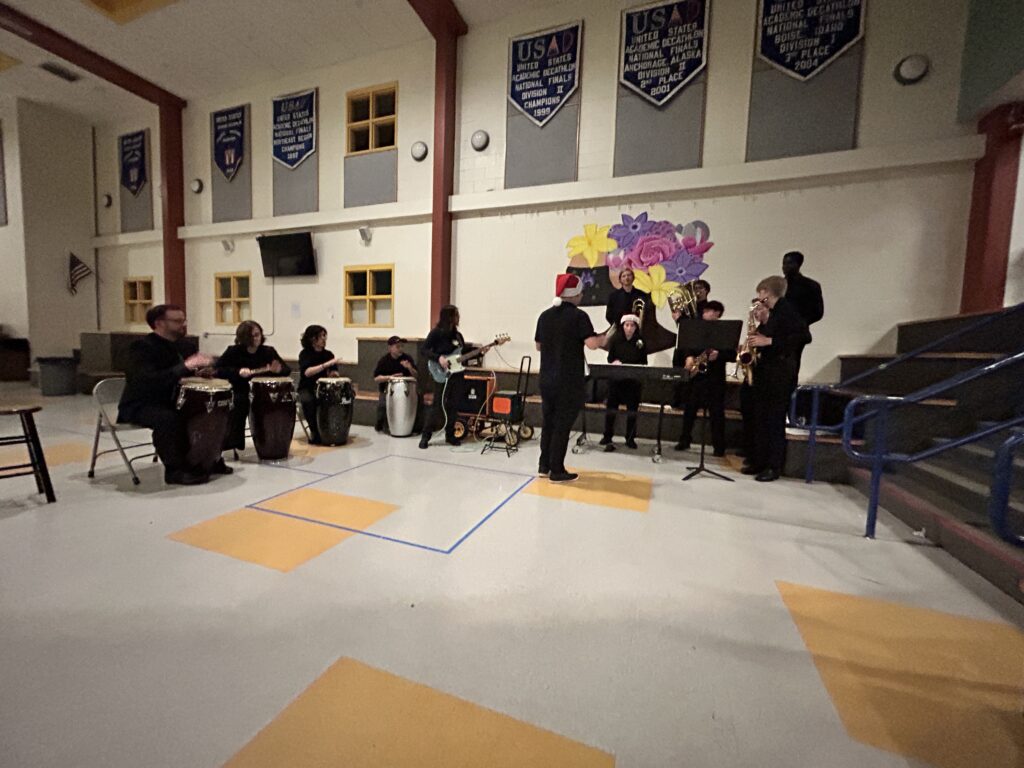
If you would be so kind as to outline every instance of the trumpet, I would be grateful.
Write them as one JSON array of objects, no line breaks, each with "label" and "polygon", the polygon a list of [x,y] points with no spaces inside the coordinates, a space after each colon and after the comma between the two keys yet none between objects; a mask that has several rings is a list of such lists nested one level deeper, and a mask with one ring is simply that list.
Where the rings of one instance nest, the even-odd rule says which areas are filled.
[{"label": "trumpet", "polygon": [[733,377],[742,378],[747,385],[753,385],[753,369],[759,358],[759,350],[750,344],[750,340],[757,333],[758,323],[755,317],[756,310],[764,303],[760,300],[755,298],[749,311],[745,338],[737,353],[737,364]]}]

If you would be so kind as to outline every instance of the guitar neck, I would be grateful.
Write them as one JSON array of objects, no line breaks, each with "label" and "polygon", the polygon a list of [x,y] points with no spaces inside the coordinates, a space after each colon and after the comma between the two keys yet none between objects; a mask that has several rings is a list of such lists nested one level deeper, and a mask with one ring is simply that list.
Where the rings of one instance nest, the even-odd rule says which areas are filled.
[{"label": "guitar neck", "polygon": [[472,358],[484,354],[494,345],[490,344],[483,347],[461,355],[457,358],[460,363],[462,363]]}]

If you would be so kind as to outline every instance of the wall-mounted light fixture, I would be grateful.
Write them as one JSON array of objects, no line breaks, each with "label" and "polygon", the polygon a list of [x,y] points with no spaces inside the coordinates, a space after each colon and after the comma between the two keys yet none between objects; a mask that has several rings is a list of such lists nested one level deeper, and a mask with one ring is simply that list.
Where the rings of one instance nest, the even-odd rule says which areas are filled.
[{"label": "wall-mounted light fixture", "polygon": [[412,157],[416,162],[421,162],[427,157],[429,152],[428,147],[423,141],[417,141],[412,144],[410,151]]},{"label": "wall-mounted light fixture", "polygon": [[203,180],[196,178],[190,182],[190,188],[192,192],[198,194],[202,192],[204,188]]},{"label": "wall-mounted light fixture", "polygon": [[104,208],[110,208],[112,205],[113,199],[110,194],[103,194],[101,200],[102,204]]},{"label": "wall-mounted light fixture", "polygon": [[916,84],[924,79],[930,71],[930,60],[926,55],[920,54],[912,54],[901,59],[896,65],[893,72],[894,79],[901,85],[911,85]]},{"label": "wall-mounted light fixture", "polygon": [[473,149],[479,152],[487,148],[490,138],[488,133],[483,130],[477,130],[471,135],[470,142]]},{"label": "wall-mounted light fixture", "polygon": [[223,239],[221,242],[224,251],[229,254],[235,252],[235,244],[234,240],[230,239]]},{"label": "wall-mounted light fixture", "polygon": [[372,231],[369,225],[359,226],[358,230],[361,240],[364,246],[369,246],[371,242],[372,238]]}]

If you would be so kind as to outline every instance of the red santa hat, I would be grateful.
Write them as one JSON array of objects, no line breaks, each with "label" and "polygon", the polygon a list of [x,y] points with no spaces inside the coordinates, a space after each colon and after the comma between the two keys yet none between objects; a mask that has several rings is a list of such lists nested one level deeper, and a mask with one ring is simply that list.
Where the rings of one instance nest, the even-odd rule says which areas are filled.
[{"label": "red santa hat", "polygon": [[577,275],[570,273],[563,273],[556,276],[555,293],[556,297],[553,303],[557,306],[562,302],[562,298],[571,298],[580,295],[583,289],[581,280]]}]

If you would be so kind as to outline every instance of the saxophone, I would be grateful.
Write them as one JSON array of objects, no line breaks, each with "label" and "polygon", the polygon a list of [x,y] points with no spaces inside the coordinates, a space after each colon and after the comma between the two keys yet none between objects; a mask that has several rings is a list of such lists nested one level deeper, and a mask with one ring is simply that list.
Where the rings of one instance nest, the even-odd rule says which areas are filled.
[{"label": "saxophone", "polygon": [[734,378],[741,378],[748,386],[753,384],[753,368],[757,364],[759,356],[759,349],[750,345],[750,339],[757,333],[758,323],[755,318],[755,312],[763,303],[759,300],[755,300],[749,311],[745,338],[737,353],[737,363]]}]

